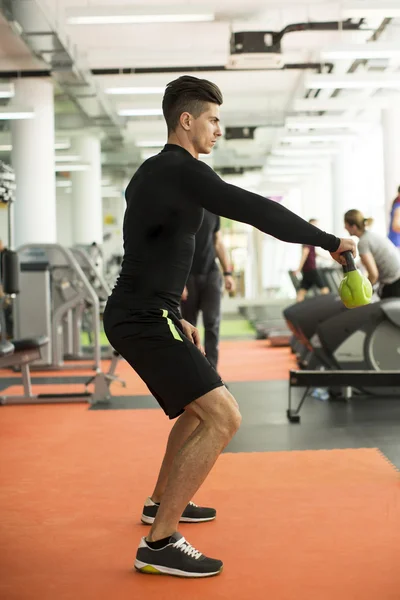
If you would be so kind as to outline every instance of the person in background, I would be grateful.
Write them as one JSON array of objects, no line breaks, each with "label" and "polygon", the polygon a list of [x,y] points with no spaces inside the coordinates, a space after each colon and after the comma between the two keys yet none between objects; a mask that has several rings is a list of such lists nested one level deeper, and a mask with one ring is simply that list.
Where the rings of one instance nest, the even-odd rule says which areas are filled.
[{"label": "person in background", "polygon": [[102,272],[103,266],[103,254],[102,250],[98,244],[94,241],[89,248],[88,252],[91,259],[99,271]]},{"label": "person in background", "polygon": [[394,200],[392,206],[390,217],[389,232],[388,236],[390,241],[398,248],[400,248],[400,185],[398,188],[398,195]]},{"label": "person in background", "polygon": [[366,219],[362,213],[358,210],[353,209],[346,212],[344,218],[345,224],[345,228],[349,234],[359,238],[358,249],[361,261],[366,269],[368,278],[372,285],[379,284],[379,295],[382,299],[392,297],[400,297],[400,256],[393,243],[387,238],[374,232],[367,231],[366,227],[371,226],[374,220],[370,218]]},{"label": "person in background", "polygon": [[3,257],[7,249],[4,245],[2,240],[0,238],[0,297],[2,300],[2,306],[4,314],[4,321],[6,333],[6,337],[11,340],[13,336],[13,313],[12,304],[10,298],[5,296],[3,289]]},{"label": "person in background", "polygon": [[[319,289],[321,294],[328,294],[330,290],[323,281],[318,271],[316,264],[316,250],[314,246],[308,245],[303,245],[300,263],[298,268],[294,273],[298,276],[302,273],[302,280],[297,295],[296,301],[299,302],[303,301],[307,293],[311,288],[316,287]],[[317,227],[317,219],[310,219],[309,223]]]},{"label": "person in background", "polygon": [[235,284],[229,264],[229,258],[225,247],[220,229],[220,218],[209,211],[205,210],[202,224],[195,237],[195,251],[189,276],[182,296],[181,309],[182,317],[194,326],[197,325],[198,316],[200,311],[202,312],[204,328],[204,344],[206,357],[215,370],[217,370],[221,305],[221,273],[216,261],[217,257],[222,268],[225,288],[228,292],[235,293]]}]

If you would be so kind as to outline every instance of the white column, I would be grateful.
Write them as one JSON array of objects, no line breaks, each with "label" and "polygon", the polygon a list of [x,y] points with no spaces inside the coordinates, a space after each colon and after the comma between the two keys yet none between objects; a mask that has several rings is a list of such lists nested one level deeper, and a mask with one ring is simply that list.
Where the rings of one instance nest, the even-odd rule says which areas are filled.
[{"label": "white column", "polygon": [[385,190],[385,209],[386,225],[388,226],[389,217],[392,203],[397,194],[397,190],[400,184],[400,109],[387,109],[382,112],[383,143]]},{"label": "white column", "polygon": [[332,182],[332,173],[331,160],[324,162],[320,167],[316,168],[315,172],[306,179],[301,187],[301,203],[302,207],[301,216],[307,220],[314,218],[318,220],[319,227],[326,231],[331,232],[333,227],[332,222],[332,203],[333,199]]},{"label": "white column", "polygon": [[352,175],[352,149],[343,144],[340,153],[334,156],[332,163],[332,233],[339,237],[343,237],[348,235],[344,227],[344,215],[347,210],[358,207],[354,205],[354,199],[352,195],[353,176]]},{"label": "white column", "polygon": [[75,244],[90,245],[93,241],[102,244],[103,238],[103,225],[101,183],[101,147],[100,140],[96,135],[86,134],[73,139],[72,149],[74,154],[80,157],[80,163],[87,164],[89,169],[71,173],[72,187],[72,228]]},{"label": "white column", "polygon": [[16,191],[14,213],[14,247],[27,243],[56,243],[56,200],[54,158],[54,145],[55,141],[53,85],[50,79],[27,78],[14,80],[15,95],[13,103],[33,108],[36,116],[32,119],[12,121],[11,129],[12,135],[12,163],[16,177]]},{"label": "white column", "polygon": [[65,246],[70,247],[73,245],[72,218],[72,211],[71,188],[57,188],[57,242]]}]

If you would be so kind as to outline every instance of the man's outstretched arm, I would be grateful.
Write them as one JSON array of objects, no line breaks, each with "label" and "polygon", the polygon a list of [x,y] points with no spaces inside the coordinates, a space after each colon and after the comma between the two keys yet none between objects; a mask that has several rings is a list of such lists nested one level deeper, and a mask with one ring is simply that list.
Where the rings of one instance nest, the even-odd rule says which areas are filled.
[{"label": "man's outstretched arm", "polygon": [[181,173],[182,180],[189,197],[204,208],[215,214],[252,225],[265,233],[283,241],[317,246],[329,251],[338,262],[343,263],[340,253],[349,250],[355,255],[355,243],[351,240],[342,240],[331,234],[326,233],[303,219],[277,202],[225,182],[210,168],[200,161],[194,161]]}]

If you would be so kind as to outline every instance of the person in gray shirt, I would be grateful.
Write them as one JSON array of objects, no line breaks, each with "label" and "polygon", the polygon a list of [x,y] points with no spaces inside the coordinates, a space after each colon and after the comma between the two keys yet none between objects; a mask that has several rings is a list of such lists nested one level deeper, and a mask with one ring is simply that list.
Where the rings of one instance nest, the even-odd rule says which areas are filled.
[{"label": "person in gray shirt", "polygon": [[360,211],[352,209],[346,212],[344,217],[345,227],[348,233],[359,238],[358,249],[361,260],[367,271],[369,279],[372,285],[379,283],[379,294],[382,299],[392,297],[400,297],[400,257],[398,251],[392,242],[387,238],[374,232],[369,231],[365,228],[373,223],[373,218],[366,219]]}]

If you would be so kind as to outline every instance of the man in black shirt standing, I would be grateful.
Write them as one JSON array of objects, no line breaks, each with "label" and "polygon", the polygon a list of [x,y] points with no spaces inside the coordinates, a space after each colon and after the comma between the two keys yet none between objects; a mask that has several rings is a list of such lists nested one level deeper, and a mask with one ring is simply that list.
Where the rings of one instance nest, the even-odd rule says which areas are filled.
[{"label": "man in black shirt standing", "polygon": [[334,259],[343,264],[342,251],[351,250],[355,256],[355,243],[349,239],[342,240],[311,225],[278,203],[225,182],[209,167],[198,159],[200,153],[209,154],[221,133],[218,107],[224,102],[219,88],[207,80],[184,76],[168,84],[163,99],[163,111],[168,130],[168,142],[160,153],[144,162],[134,175],[126,190],[127,205],[123,225],[124,255],[119,278],[104,311],[104,328],[111,345],[125,358],[144,381],[170,419],[178,418],[170,434],[165,455],[153,494],[146,500],[141,520],[152,525],[149,534],[140,541],[134,568],[146,573],[161,573],[187,577],[205,577],[220,574],[223,565],[220,560],[209,558],[191,546],[177,530],[179,521],[197,522],[213,520],[216,515],[215,509],[196,506],[190,501],[241,424],[241,417],[237,403],[203,354],[197,329],[181,318],[178,305],[189,274],[194,252],[195,236],[202,222],[204,209],[221,216],[250,224],[283,241],[319,246],[331,252]]},{"label": "man in black shirt standing", "polygon": [[193,325],[197,325],[198,316],[200,311],[202,312],[204,328],[204,344],[205,354],[213,368],[217,371],[221,300],[221,274],[215,259],[218,258],[223,271],[225,289],[231,292],[235,291],[235,284],[230,267],[220,228],[220,217],[205,210],[202,224],[195,237],[195,250],[191,269],[182,298],[181,309],[183,318]]}]

